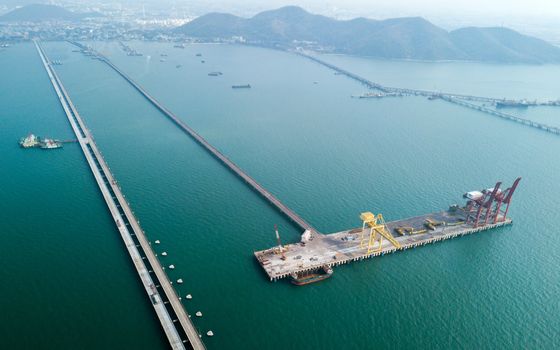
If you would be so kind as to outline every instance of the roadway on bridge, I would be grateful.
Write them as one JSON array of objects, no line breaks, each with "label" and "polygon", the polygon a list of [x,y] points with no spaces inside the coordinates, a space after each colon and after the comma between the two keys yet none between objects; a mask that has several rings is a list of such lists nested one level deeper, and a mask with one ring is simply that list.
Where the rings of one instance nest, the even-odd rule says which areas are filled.
[{"label": "roadway on bridge", "polygon": [[[52,68],[46,55],[39,43],[35,40],[35,45],[52,84],[94,176],[133,262],[165,333],[173,349],[185,349],[185,342],[194,349],[205,349],[199,335],[184,308],[144,234],[107,165],[98,149],[92,136],[69,97],[65,89],[53,68]],[[181,327],[181,331],[186,335],[188,339],[182,339],[160,293],[150,273],[153,272]],[[140,252],[134,240],[133,234],[137,239],[144,256]],[[144,262],[145,257],[153,270],[151,272]]]}]

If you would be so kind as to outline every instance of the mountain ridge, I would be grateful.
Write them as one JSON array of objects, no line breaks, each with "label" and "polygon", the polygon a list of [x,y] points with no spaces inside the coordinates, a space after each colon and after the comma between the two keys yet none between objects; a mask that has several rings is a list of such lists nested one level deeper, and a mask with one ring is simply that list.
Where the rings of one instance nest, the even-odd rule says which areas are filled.
[{"label": "mountain ridge", "polygon": [[250,43],[283,48],[295,47],[295,42],[307,41],[316,43],[331,52],[391,59],[446,60],[465,60],[512,63],[545,63],[560,62],[560,49],[540,39],[524,35],[510,29],[498,27],[469,27],[448,31],[433,24],[422,17],[406,17],[377,20],[360,17],[348,20],[338,20],[324,16],[310,13],[297,6],[288,6],[277,9],[261,12],[250,18],[239,17],[225,13],[209,13],[175,29],[174,32],[202,39],[243,37]]}]

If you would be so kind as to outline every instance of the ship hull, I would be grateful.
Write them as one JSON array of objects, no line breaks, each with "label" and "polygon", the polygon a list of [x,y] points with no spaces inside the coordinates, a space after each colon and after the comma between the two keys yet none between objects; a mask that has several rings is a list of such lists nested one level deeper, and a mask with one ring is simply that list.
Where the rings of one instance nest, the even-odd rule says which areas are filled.
[{"label": "ship hull", "polygon": [[297,286],[301,286],[316,283],[322,281],[331,277],[331,274],[311,274],[311,275],[303,277],[296,278],[292,278],[291,283]]}]

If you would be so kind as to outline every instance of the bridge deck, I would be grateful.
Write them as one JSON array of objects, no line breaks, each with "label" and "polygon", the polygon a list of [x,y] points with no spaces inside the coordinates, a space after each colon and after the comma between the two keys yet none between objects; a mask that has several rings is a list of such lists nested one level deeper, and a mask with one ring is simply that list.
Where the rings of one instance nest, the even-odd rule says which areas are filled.
[{"label": "bridge deck", "polygon": [[[228,158],[172,112],[160,103],[141,86],[114,64],[107,58],[97,53],[98,57],[122,77],[138,91],[159,110],[179,127],[196,141],[211,154],[243,180],[253,189],[288,218],[304,230],[308,230],[313,234],[318,234],[317,230],[262,186],[254,179],[246,173],[232,161]],[[83,49],[84,46],[75,42],[70,42]]]},{"label": "bridge deck", "polygon": [[[299,52],[296,53],[348,77],[357,81],[365,85],[370,88],[376,89],[388,93],[395,93],[420,96],[433,97],[438,97],[445,101],[476,110],[508,120],[512,121],[560,136],[560,128],[551,126],[541,123],[525,119],[501,112],[485,107],[466,102],[467,101],[473,101],[495,103],[503,101],[503,99],[461,94],[456,94],[445,92],[440,92],[425,90],[402,88],[384,86],[378,83],[373,82],[365,78],[322,60],[316,57]],[[553,101],[546,103],[541,103],[537,105],[558,105]]]},{"label": "bridge deck", "polygon": [[[130,208],[106,163],[98,149],[92,136],[69,97],[65,89],[38,42],[34,42],[49,77],[77,139],[120,233],[153,306],[172,348],[177,349],[185,349],[186,339],[182,339],[179,330],[187,336],[189,344],[193,349],[204,349],[205,347],[173,288],[168,278],[151,248],[149,243]],[[172,315],[179,321],[180,328],[176,328]],[[157,287],[163,288],[163,296],[158,292]],[[165,302],[169,302],[171,310],[166,309]],[[156,275],[153,279],[150,271]],[[148,265],[153,270],[149,270]]]},{"label": "bridge deck", "polygon": [[439,96],[442,100],[486,113],[500,118],[512,121],[528,126],[557,135],[560,135],[560,128],[551,126],[543,123],[536,122],[531,120],[518,117],[483,106],[481,106],[458,99],[451,96]]}]

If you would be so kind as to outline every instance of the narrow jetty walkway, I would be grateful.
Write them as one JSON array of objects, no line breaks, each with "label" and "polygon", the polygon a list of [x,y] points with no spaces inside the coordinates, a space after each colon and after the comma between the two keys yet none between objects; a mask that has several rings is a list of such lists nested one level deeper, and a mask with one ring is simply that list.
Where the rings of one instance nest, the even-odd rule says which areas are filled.
[{"label": "narrow jetty walkway", "polygon": [[[131,210],[110,170],[99,151],[91,134],[69,97],[62,83],[50,63],[39,43],[35,40],[35,45],[52,84],[94,176],[133,262],[172,348],[179,349],[191,348],[196,350],[205,348],[196,330],[152,249],[148,240]],[[163,289],[161,294],[158,289]],[[179,325],[175,324],[179,320]]]},{"label": "narrow jetty walkway", "polygon": [[[503,99],[499,99],[487,97],[459,94],[454,94],[445,92],[391,87],[384,86],[378,83],[369,80],[315,57],[299,52],[293,51],[294,53],[309,59],[324,66],[361,83],[369,88],[379,90],[386,93],[397,93],[407,95],[425,96],[435,98],[440,98],[445,101],[486,113],[495,116],[554,134],[560,135],[560,128],[551,126],[541,123],[518,117],[494,110],[490,108],[470,103],[465,101],[475,101],[480,102],[495,103],[503,101]],[[539,105],[547,105],[545,102]]]},{"label": "narrow jetty walkway", "polygon": [[[129,76],[121,70],[106,57],[96,52],[97,57],[104,62],[122,77],[146,98],[150,102],[181,129],[196,141],[212,155],[249,185],[253,189],[288,218],[304,230],[309,231],[312,235],[319,234],[317,230],[262,186],[254,179],[246,173],[238,166],[208,142],[193,129],[185,123],[172,112],[161,104],[142,87]],[[87,48],[81,44],[76,42],[69,42],[85,51]]]}]

